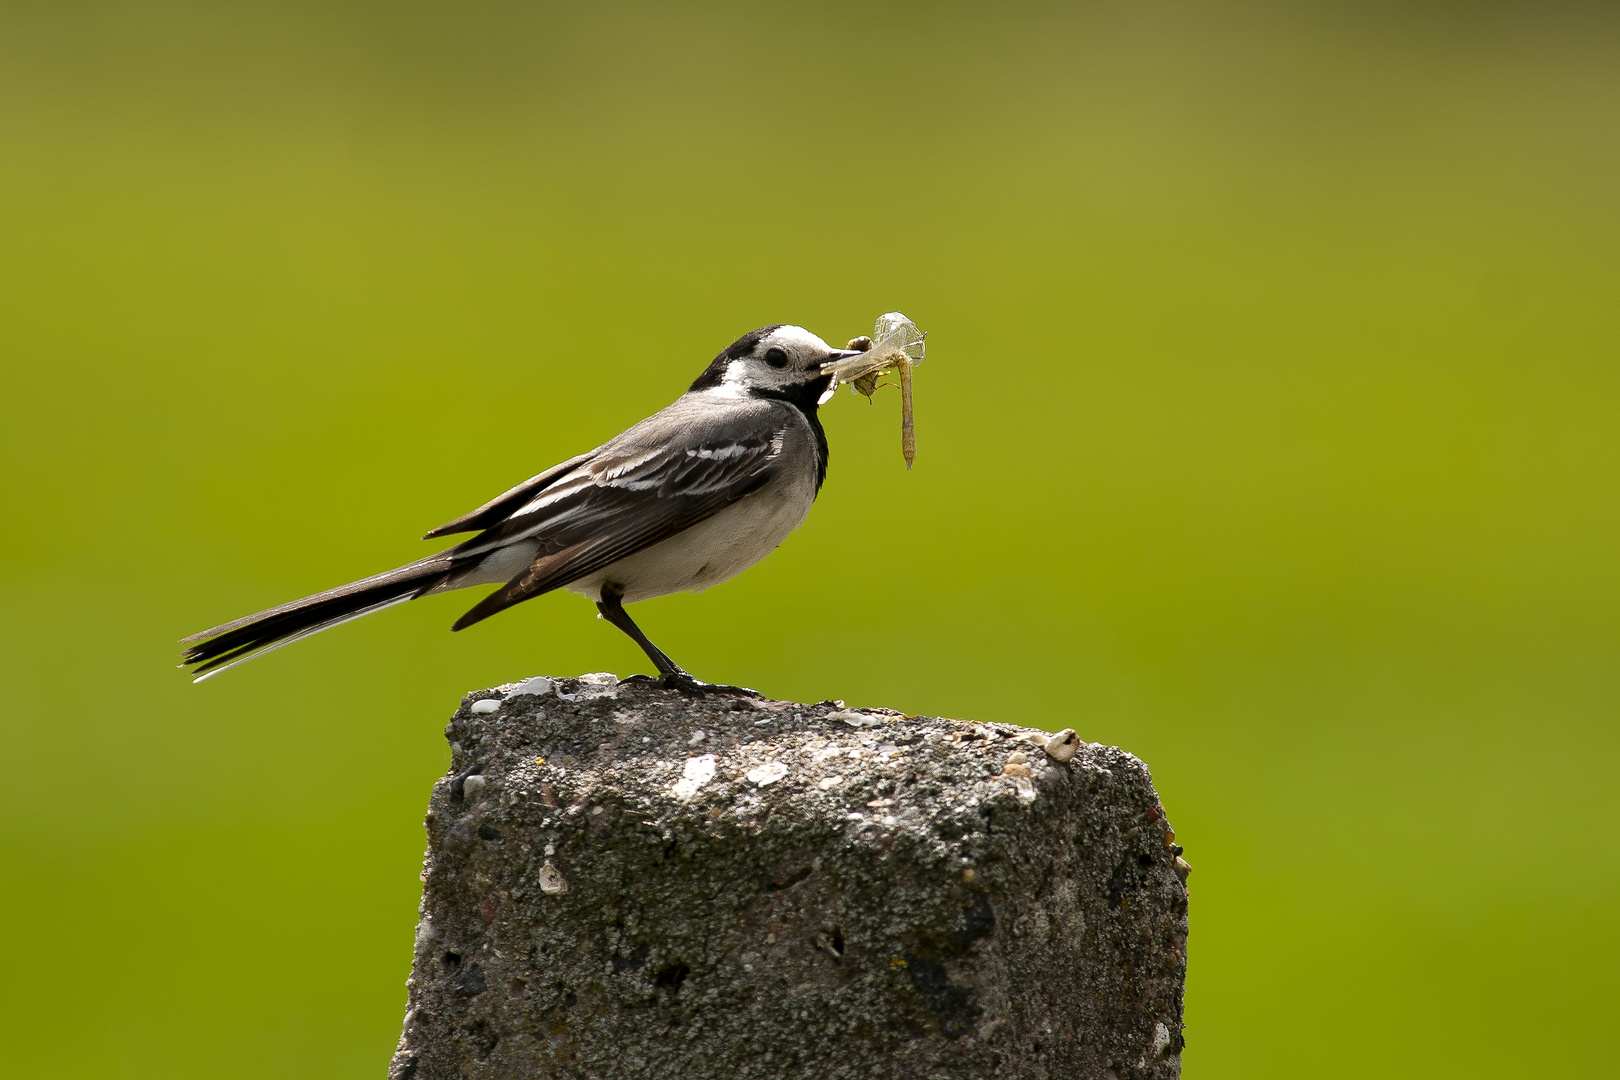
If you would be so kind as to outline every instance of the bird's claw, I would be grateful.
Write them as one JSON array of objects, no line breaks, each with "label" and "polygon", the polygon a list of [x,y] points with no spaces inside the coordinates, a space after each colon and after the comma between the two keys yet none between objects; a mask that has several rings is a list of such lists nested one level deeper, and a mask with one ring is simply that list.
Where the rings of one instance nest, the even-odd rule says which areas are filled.
[{"label": "bird's claw", "polygon": [[701,698],[713,695],[724,695],[758,698],[764,697],[761,693],[749,688],[725,684],[713,684],[704,682],[684,672],[675,672],[664,676],[657,681],[658,685],[678,692],[691,697]]},{"label": "bird's claw", "polygon": [[628,676],[621,680],[621,684],[633,684],[654,687],[661,687],[664,685],[663,680],[659,677],[642,674],[637,674]]}]

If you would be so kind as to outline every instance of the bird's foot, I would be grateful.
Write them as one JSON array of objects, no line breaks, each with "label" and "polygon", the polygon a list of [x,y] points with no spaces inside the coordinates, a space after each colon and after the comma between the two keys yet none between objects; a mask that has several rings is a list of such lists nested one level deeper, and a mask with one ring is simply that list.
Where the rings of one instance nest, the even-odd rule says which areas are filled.
[{"label": "bird's foot", "polygon": [[749,688],[725,684],[710,684],[697,679],[684,671],[667,674],[657,681],[659,685],[668,689],[673,689],[688,696],[699,698],[710,696],[738,696],[756,698],[764,697],[761,693]]},{"label": "bird's foot", "polygon": [[621,684],[632,684],[650,687],[661,687],[665,684],[660,677],[643,674],[635,674],[621,679]]},{"label": "bird's foot", "polygon": [[624,684],[628,684],[674,690],[688,696],[700,698],[711,695],[762,698],[763,694],[750,688],[731,685],[706,683],[682,671],[662,676],[654,676],[642,674],[632,675],[620,680]]}]

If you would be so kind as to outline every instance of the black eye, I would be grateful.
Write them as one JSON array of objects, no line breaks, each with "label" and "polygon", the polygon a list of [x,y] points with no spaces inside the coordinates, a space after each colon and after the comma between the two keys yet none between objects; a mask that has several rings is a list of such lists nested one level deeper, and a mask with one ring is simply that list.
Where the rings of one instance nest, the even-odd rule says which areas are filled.
[{"label": "black eye", "polygon": [[767,363],[774,368],[782,368],[786,366],[788,362],[788,357],[785,351],[778,347],[773,347],[766,352],[764,358]]}]

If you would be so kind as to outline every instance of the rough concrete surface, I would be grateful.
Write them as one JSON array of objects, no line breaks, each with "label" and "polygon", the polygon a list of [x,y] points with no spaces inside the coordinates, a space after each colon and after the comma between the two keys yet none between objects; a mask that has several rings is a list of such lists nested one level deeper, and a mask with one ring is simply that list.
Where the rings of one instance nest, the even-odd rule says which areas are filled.
[{"label": "rough concrete surface", "polygon": [[1046,734],[1015,726],[734,697],[694,699],[597,674],[470,693],[447,728],[453,765],[431,794],[424,890],[404,1032],[389,1071],[393,1080],[542,1077],[592,1078],[1166,1078],[1179,1076],[1187,928],[1186,867],[1143,762],[1115,748],[1069,740],[1045,751]]}]

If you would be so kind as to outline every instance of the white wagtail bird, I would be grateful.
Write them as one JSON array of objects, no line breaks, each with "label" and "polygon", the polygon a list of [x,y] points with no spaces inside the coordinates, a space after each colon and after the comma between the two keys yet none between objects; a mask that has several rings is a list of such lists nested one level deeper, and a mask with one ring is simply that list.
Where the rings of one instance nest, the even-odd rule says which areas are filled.
[{"label": "white wagtail bird", "polygon": [[701,590],[727,580],[769,554],[804,521],[826,475],[829,447],[817,414],[833,380],[821,366],[853,356],[798,326],[773,324],[748,333],[723,350],[676,402],[602,445],[532,477],[477,509],[427,533],[425,538],[476,532],[458,545],[393,570],[211,628],[183,640],[198,681],[293,641],[399,603],[454,589],[500,584],[453,624],[458,631],[522,601],[562,587],[594,599],[601,615],[637,643],[656,667],[663,685],[694,695],[710,690],[740,691],[696,680],[647,638],[622,605],[685,590]]}]

